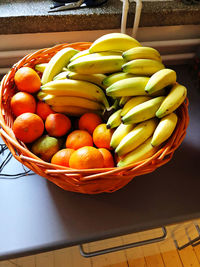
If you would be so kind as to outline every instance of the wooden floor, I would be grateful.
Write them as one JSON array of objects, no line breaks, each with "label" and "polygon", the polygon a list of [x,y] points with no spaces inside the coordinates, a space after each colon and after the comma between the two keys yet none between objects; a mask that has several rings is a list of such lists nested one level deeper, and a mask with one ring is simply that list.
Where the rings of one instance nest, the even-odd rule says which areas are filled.
[{"label": "wooden floor", "polygon": [[[200,267],[200,244],[195,246],[189,246],[181,250],[177,250],[174,241],[175,238],[180,246],[188,242],[188,238],[193,239],[197,237],[198,233],[193,222],[188,222],[180,225],[167,226],[168,236],[164,241],[152,244],[111,253],[90,258],[85,258],[80,255],[79,247],[77,246],[39,254],[0,262],[0,267],[76,267],[165,267]],[[128,235],[96,242],[84,245],[84,249],[87,251],[92,251],[128,243],[135,242],[150,238],[153,238],[162,234],[159,228],[155,230],[147,231],[135,234]]]}]

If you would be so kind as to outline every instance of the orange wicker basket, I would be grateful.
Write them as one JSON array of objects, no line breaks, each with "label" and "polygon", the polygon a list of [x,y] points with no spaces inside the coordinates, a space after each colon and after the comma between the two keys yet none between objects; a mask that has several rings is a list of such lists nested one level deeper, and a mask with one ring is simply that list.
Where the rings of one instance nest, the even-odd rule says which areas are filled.
[{"label": "orange wicker basket", "polygon": [[96,194],[104,192],[113,192],[127,185],[134,177],[152,172],[153,171],[160,166],[168,162],[172,157],[175,150],[179,147],[185,136],[189,120],[188,109],[188,100],[187,98],[177,111],[178,117],[178,124],[173,134],[164,146],[151,157],[147,159],[125,167],[90,169],[78,170],[51,164],[44,161],[39,158],[30,151],[25,144],[16,139],[12,130],[12,126],[14,119],[10,106],[10,99],[16,92],[16,88],[13,79],[16,71],[23,66],[28,66],[34,68],[35,65],[41,63],[48,62],[55,53],[66,47],[71,47],[81,51],[89,48],[92,43],[86,42],[79,42],[75,43],[58,45],[51,48],[42,49],[26,56],[14,65],[3,79],[1,83],[0,102],[0,126],[1,124],[0,134],[3,140],[15,158],[20,162],[37,174],[49,180],[65,190],[87,194]]}]

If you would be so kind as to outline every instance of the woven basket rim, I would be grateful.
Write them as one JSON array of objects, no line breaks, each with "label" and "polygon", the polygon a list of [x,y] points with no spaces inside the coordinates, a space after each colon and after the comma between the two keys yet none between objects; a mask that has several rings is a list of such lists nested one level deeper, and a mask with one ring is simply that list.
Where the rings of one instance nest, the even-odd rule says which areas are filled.
[{"label": "woven basket rim", "polygon": [[[89,48],[92,43],[90,42],[78,42],[74,43],[67,43],[54,46],[50,48],[46,48],[38,50],[35,52],[27,55],[17,62],[3,78],[1,83],[0,92],[0,126],[1,124],[0,134],[3,140],[6,144],[15,158],[23,164],[38,174],[56,183],[55,177],[62,178],[67,184],[69,181],[69,177],[73,177],[75,183],[80,187],[84,185],[84,183],[90,183],[104,179],[108,179],[112,180],[117,179],[123,179],[128,181],[127,183],[136,176],[154,171],[158,167],[168,162],[172,157],[174,152],[181,144],[186,134],[186,130],[189,122],[188,107],[188,98],[186,98],[183,104],[179,107],[177,112],[180,116],[177,127],[172,135],[163,147],[162,147],[152,156],[144,160],[129,165],[124,167],[103,168],[79,170],[51,164],[44,161],[32,153],[23,143],[16,139],[12,130],[13,117],[10,110],[9,112],[6,108],[8,104],[11,91],[15,92],[15,89],[13,80],[14,74],[20,67],[25,66],[33,67],[39,63],[48,62],[55,53],[65,47],[72,47],[80,51]],[[80,188],[76,189],[70,188],[66,190],[92,194],[96,193],[95,190],[86,192]],[[103,189],[99,192],[112,192],[122,187],[109,190]],[[68,178],[68,182],[64,180]]]}]

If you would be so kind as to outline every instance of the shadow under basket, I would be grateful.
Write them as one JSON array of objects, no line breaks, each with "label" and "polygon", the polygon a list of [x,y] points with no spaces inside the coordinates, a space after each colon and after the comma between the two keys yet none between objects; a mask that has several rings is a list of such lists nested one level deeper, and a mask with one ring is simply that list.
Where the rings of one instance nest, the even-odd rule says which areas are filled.
[{"label": "shadow under basket", "polygon": [[3,79],[1,83],[0,102],[0,126],[1,124],[0,134],[3,140],[13,155],[17,160],[37,174],[49,180],[65,190],[87,194],[96,194],[106,192],[111,193],[127,185],[134,177],[152,172],[153,171],[160,166],[168,162],[172,157],[174,152],[181,144],[185,136],[189,120],[188,109],[188,100],[187,98],[177,110],[178,122],[175,130],[172,135],[154,155],[144,160],[125,167],[90,169],[78,170],[51,164],[42,160],[35,155],[27,148],[25,144],[16,139],[12,129],[14,118],[10,106],[10,99],[16,92],[16,87],[14,83],[14,76],[17,70],[23,66],[34,67],[36,64],[48,62],[55,53],[66,47],[71,47],[81,51],[89,48],[92,43],[86,42],[77,42],[79,43],[64,44],[58,45],[51,48],[42,49],[26,56],[14,65]]}]

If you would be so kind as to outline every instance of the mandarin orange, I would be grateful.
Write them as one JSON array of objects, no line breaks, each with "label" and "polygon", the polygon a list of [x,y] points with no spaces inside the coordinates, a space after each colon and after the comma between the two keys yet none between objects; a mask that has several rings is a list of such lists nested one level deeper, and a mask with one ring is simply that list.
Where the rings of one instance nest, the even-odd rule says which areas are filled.
[{"label": "mandarin orange", "polygon": [[93,142],[92,137],[87,131],[81,130],[76,130],[72,132],[67,136],[66,142],[66,146],[67,148],[71,148],[76,150],[82,147],[87,146],[93,146]]},{"label": "mandarin orange", "polygon": [[31,113],[35,113],[36,107],[36,101],[34,97],[30,94],[26,92],[17,92],[16,94],[12,96],[11,101],[11,107],[12,111],[16,117],[24,113],[30,112]]},{"label": "mandarin orange", "polygon": [[98,125],[102,123],[102,119],[101,118],[98,114],[92,113],[86,113],[82,115],[79,120],[78,125],[79,129],[81,130],[85,130],[89,132],[91,134],[92,134],[94,130]]},{"label": "mandarin orange", "polygon": [[104,165],[104,160],[102,155],[100,151],[97,149],[91,146],[86,146],[80,148],[74,152],[72,154],[69,160],[69,165],[71,168],[78,169],[85,169],[102,168]]},{"label": "mandarin orange", "polygon": [[14,76],[14,80],[17,87],[19,91],[22,91],[32,93],[39,91],[41,85],[41,81],[39,76],[35,70],[29,67],[21,67],[21,68],[17,70]]},{"label": "mandarin orange", "polygon": [[44,125],[43,121],[37,114],[31,113],[24,113],[20,115],[15,119],[15,120],[12,127],[14,133],[16,137],[16,138],[25,143],[30,143],[34,141],[42,135],[44,130]]}]

